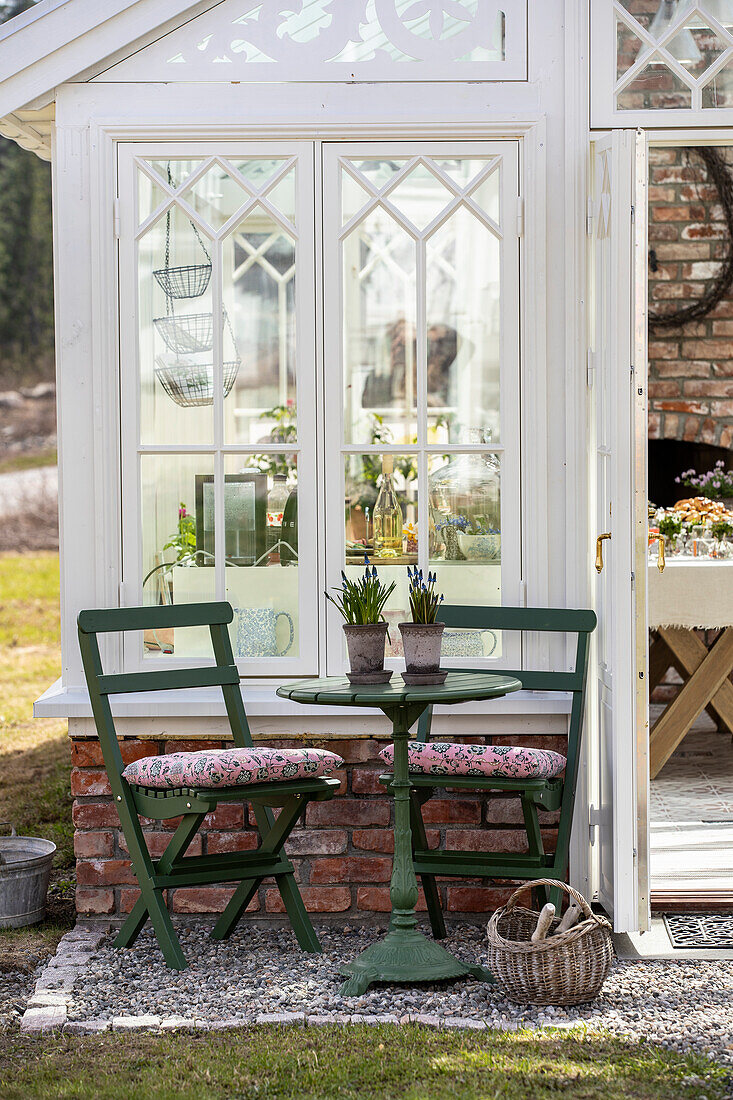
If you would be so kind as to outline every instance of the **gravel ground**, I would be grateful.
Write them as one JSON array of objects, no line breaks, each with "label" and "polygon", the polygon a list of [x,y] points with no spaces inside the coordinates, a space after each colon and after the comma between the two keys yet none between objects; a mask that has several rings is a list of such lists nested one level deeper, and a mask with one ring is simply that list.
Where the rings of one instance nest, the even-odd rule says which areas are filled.
[{"label": "gravel ground", "polygon": [[[215,1022],[235,1018],[249,1024],[261,1013],[304,1012],[308,1015],[339,1015],[426,1014],[440,1018],[461,1017],[484,1021],[489,1027],[560,1026],[582,1023],[639,1039],[649,1039],[673,1050],[705,1053],[733,1065],[733,962],[616,962],[599,999],[579,1008],[527,1007],[511,1004],[495,987],[473,980],[410,987],[373,986],[359,998],[341,998],[338,965],[351,960],[378,936],[374,928],[319,929],[324,954],[311,955],[300,952],[290,929],[264,929],[251,924],[240,927],[228,942],[212,942],[203,928],[182,929],[179,934],[190,968],[180,974],[166,968],[151,932],[145,929],[132,950],[114,950],[107,939],[75,984],[68,1020],[109,1020],[117,1016],[178,1016]],[[473,962],[485,959],[486,932],[483,926],[464,926],[451,932],[444,945],[458,956]]]},{"label": "gravel ground", "polygon": [[32,992],[35,980],[33,972],[15,970],[6,972],[0,972],[0,1032],[19,1023],[25,1010],[28,999]]}]

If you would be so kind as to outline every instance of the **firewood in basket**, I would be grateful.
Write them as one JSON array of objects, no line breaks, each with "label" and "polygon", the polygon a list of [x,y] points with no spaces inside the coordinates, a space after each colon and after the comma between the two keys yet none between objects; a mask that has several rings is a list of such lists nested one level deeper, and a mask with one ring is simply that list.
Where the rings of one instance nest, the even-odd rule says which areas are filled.
[{"label": "firewood in basket", "polygon": [[531,942],[536,943],[545,939],[550,928],[555,914],[555,906],[551,903],[547,903],[542,909],[539,915],[536,927],[531,936]]},{"label": "firewood in basket", "polygon": [[582,915],[582,911],[579,905],[575,902],[571,901],[556,930],[555,934],[567,931],[577,923]]}]

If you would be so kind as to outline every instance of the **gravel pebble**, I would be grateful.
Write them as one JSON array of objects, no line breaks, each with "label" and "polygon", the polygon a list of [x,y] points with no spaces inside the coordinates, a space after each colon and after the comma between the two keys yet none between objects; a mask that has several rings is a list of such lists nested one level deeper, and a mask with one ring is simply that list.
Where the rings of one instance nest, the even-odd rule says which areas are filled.
[{"label": "gravel pebble", "polygon": [[[145,929],[131,949],[113,949],[108,938],[94,954],[74,987],[68,1021],[104,1020],[118,1027],[120,1017],[195,1018],[197,1026],[216,1026],[235,1019],[246,1025],[268,1016],[301,1023],[304,1017],[419,1017],[432,1025],[450,1026],[458,1018],[509,1031],[519,1027],[569,1027],[576,1024],[598,1027],[635,1039],[656,1041],[668,1049],[706,1054],[733,1065],[733,961],[616,962],[601,994],[593,1003],[576,1007],[524,1006],[510,1003],[497,987],[471,979],[415,986],[373,985],[361,997],[341,997],[339,966],[351,960],[386,930],[370,928],[320,928],[322,954],[301,953],[290,928],[266,928],[252,924],[239,927],[228,941],[212,941],[203,927],[180,928],[179,935],[190,968],[179,973],[165,966],[151,930]],[[483,925],[454,927],[443,944],[467,962],[486,962],[486,933]]]}]

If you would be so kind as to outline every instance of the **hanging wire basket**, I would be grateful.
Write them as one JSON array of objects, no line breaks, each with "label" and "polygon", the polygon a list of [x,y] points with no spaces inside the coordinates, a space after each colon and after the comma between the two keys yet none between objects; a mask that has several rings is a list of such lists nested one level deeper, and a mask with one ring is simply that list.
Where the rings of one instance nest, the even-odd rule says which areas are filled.
[{"label": "hanging wire basket", "polygon": [[171,267],[167,266],[152,273],[168,298],[177,299],[193,298],[201,296],[207,289],[211,280],[212,264],[208,263]]},{"label": "hanging wire basket", "polygon": [[[159,357],[156,361],[155,374],[166,393],[178,406],[187,407],[212,405],[214,396],[214,372],[212,363],[196,364],[180,361],[169,364]],[[224,399],[228,396],[234,384],[242,360],[238,357],[233,360],[223,362],[222,385]]]},{"label": "hanging wire basket", "polygon": [[172,313],[168,316],[154,319],[154,324],[164,340],[168,348],[174,352],[180,354],[205,352],[211,350],[213,343],[213,313],[182,315],[176,318]]}]

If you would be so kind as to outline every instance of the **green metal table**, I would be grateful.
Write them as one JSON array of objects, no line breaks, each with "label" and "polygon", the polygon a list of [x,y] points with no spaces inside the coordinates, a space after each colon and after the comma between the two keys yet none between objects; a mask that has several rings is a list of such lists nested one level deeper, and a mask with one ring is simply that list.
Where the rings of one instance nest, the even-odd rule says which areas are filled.
[{"label": "green metal table", "polygon": [[406,982],[443,980],[471,975],[492,982],[492,974],[482,966],[464,964],[444,948],[418,931],[415,908],[418,897],[418,885],[413,866],[410,812],[410,780],[408,766],[408,734],[427,706],[437,704],[454,704],[491,699],[521,689],[521,682],[514,677],[497,673],[450,671],[444,683],[436,686],[408,686],[397,674],[385,685],[352,685],[346,678],[334,677],[307,680],[279,687],[277,695],[301,703],[354,707],[371,707],[381,710],[392,723],[394,744],[393,780],[391,784],[395,802],[393,868],[390,887],[392,909],[388,933],[340,971],[349,978],[341,988],[342,995],[360,996],[375,981]]}]

